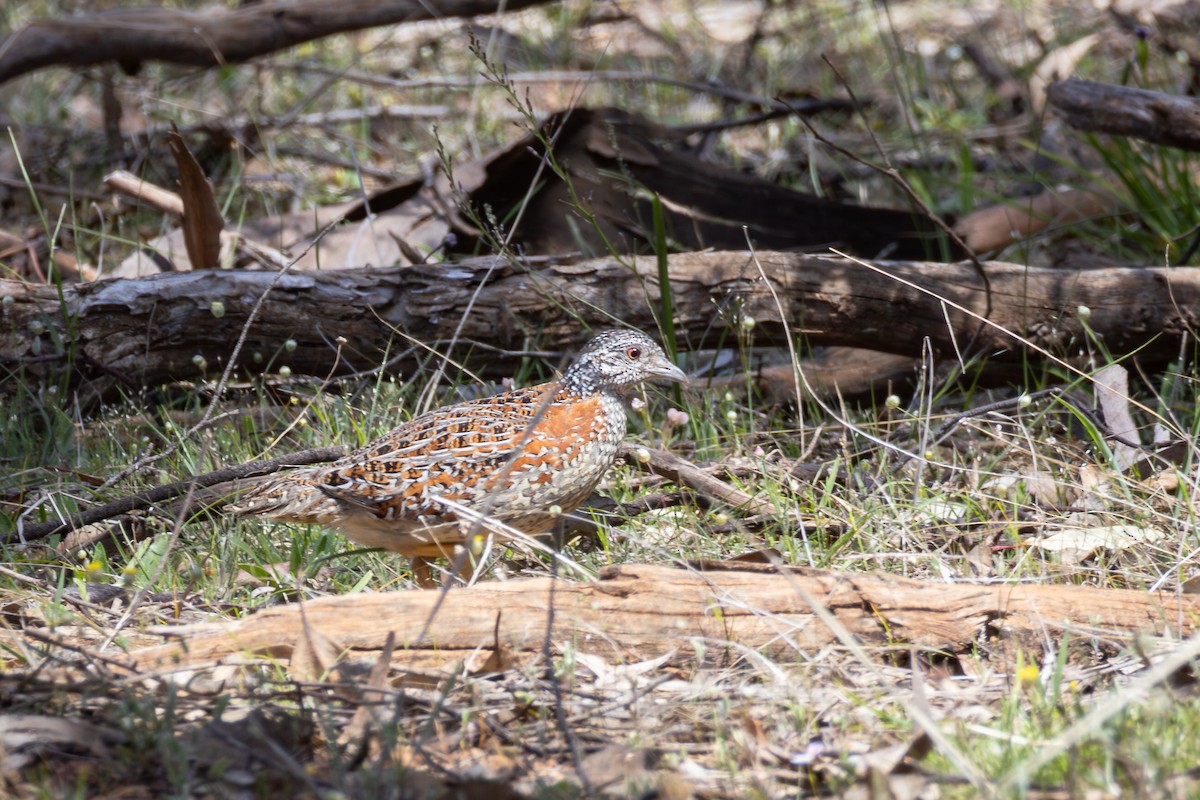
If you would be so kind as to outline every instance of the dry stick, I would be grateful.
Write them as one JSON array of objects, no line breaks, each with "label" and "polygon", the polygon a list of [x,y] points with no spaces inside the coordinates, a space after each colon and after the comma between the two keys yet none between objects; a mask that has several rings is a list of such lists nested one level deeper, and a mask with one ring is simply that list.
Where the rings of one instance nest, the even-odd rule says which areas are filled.
[{"label": "dry stick", "polygon": [[[700,82],[677,78],[652,72],[611,70],[559,70],[559,71],[509,73],[507,77],[512,84],[541,84],[545,83],[602,82],[658,83],[749,104],[795,113],[796,109],[786,102],[712,83]],[[336,70],[319,65],[302,63],[274,64],[274,69],[313,73],[334,72],[341,78],[370,86],[405,90],[422,89],[452,89],[468,90],[474,87],[473,79],[460,77],[426,78],[404,80],[391,78],[383,75],[352,70]],[[805,100],[804,112],[829,108],[840,108],[840,100]]]},{"label": "dry stick", "polygon": [[196,12],[158,8],[122,8],[64,19],[36,20],[0,39],[0,84],[51,65],[83,66],[113,62],[121,63],[129,69],[149,60],[207,68],[242,62],[331,35],[414,21],[489,14],[502,7],[516,11],[548,0],[505,0],[501,3],[484,0],[389,0],[345,0],[336,4],[323,0],[282,0],[278,2],[242,4],[239,8]]},{"label": "dry stick", "polygon": [[24,525],[20,533],[9,534],[4,541],[9,544],[15,541],[27,542],[40,539],[134,511],[146,509],[157,503],[184,495],[196,488],[203,488],[238,479],[273,473],[281,468],[333,461],[345,453],[343,446],[312,449],[271,459],[261,460],[224,468],[182,481],[153,488],[77,514],[65,520]]},{"label": "dry stick", "polygon": [[183,200],[178,193],[164,189],[125,170],[115,170],[102,177],[102,183],[121,193],[146,204],[159,211],[181,218],[185,211]]},{"label": "dry stick", "polygon": [[628,444],[622,444],[619,454],[652,473],[668,479],[679,486],[689,488],[701,495],[727,504],[734,508],[742,508],[756,514],[778,517],[783,513],[768,501],[747,493],[709,474],[685,459],[669,452],[645,448],[646,460],[637,457],[640,449]]}]

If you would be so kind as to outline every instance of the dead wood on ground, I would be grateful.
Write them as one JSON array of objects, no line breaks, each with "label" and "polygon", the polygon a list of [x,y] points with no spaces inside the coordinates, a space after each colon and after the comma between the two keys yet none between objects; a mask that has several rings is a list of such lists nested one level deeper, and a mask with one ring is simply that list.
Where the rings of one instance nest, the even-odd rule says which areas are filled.
[{"label": "dead wood on ground", "polygon": [[[500,252],[495,225],[482,220],[505,220],[504,250],[542,256],[582,253],[585,258],[619,253],[652,254],[664,234],[671,251],[742,250],[748,241],[761,250],[837,250],[851,254],[900,260],[951,260],[962,256],[930,220],[906,210],[863,206],[799,192],[700,156],[687,145],[687,131],[661,125],[638,114],[615,108],[577,108],[550,116],[535,130],[479,159],[454,165],[452,178],[443,171],[433,178],[413,178],[381,189],[357,202],[240,222],[224,234],[235,239],[239,252],[230,259],[234,266],[264,263],[262,248],[278,249],[280,258],[265,258],[268,264],[286,263],[288,254],[298,259],[294,268],[303,270],[425,263],[432,251],[456,253]],[[194,268],[178,229],[138,249],[108,274],[115,277],[133,277]],[[143,186],[119,179],[118,185],[140,196]],[[654,228],[656,200],[660,203],[662,230]],[[320,242],[309,248],[320,231]]]},{"label": "dead wood on ground", "polygon": [[[490,377],[509,376],[534,342],[559,351],[578,346],[591,329],[610,326],[614,318],[646,330],[655,330],[659,290],[654,259],[563,261],[526,269],[492,257],[449,264],[282,275],[266,272],[202,271],[61,287],[0,280],[0,363],[29,382],[58,381],[71,368],[72,386],[85,405],[123,390],[210,377],[229,359],[252,306],[269,287],[274,286],[249,332],[238,362],[244,373],[257,374],[287,366],[294,373],[322,376],[376,369],[384,362],[395,373],[410,374],[430,358],[426,345],[443,350],[459,331],[457,356]],[[783,346],[789,334],[802,334],[810,343],[865,347],[918,356],[927,338],[936,350],[950,355],[970,341],[980,322],[954,305],[982,314],[986,301],[976,267],[963,264],[879,262],[874,269],[844,259],[787,253],[714,252],[672,255],[669,266],[678,340],[686,350],[725,345],[745,316],[755,319],[754,344]],[[1007,330],[1053,352],[1069,354],[1086,348],[1088,337],[1076,314],[1081,305],[1090,309],[1089,327],[1115,357],[1135,351],[1148,366],[1175,358],[1181,337],[1191,332],[1200,303],[1200,275],[1192,270],[1113,268],[1079,271],[1039,269],[1013,264],[985,264],[993,291],[993,326],[985,327],[976,341],[977,351],[999,356],[1023,351]]]},{"label": "dead wood on ground", "polygon": [[[686,132],[660,125],[638,114],[615,108],[576,109],[550,116],[537,134],[528,135],[481,161],[475,173],[456,171],[456,178],[479,178],[466,199],[481,220],[487,208],[499,219],[515,219],[511,245],[524,253],[550,254],[580,251],[590,256],[614,252],[653,253],[657,234],[653,224],[655,199],[660,200],[665,232],[671,251],[742,249],[749,240],[755,247],[771,250],[832,247],[858,255],[898,260],[961,257],[931,221],[912,211],[863,206],[797,192],[736,168],[701,159],[687,147]],[[453,224],[461,252],[474,252],[490,243],[476,227],[457,214]],[[569,182],[546,175],[543,139],[553,141],[553,161],[571,178]]]},{"label": "dead wood on ground", "polygon": [[178,629],[179,641],[132,652],[132,661],[141,669],[187,669],[249,654],[310,659],[313,640],[320,640],[326,653],[358,659],[381,650],[394,634],[398,669],[443,669],[465,660],[472,670],[495,658],[512,662],[541,653],[546,641],[618,661],[641,660],[673,652],[672,662],[683,665],[700,656],[716,667],[741,660],[749,650],[783,660],[838,644],[838,635],[813,611],[812,602],[824,607],[844,630],[868,646],[913,646],[951,653],[1010,646],[1042,649],[1068,632],[1074,641],[1099,641],[1106,646],[1142,632],[1185,637],[1195,632],[1200,614],[1200,596],[1048,585],[970,585],[921,582],[882,573],[858,574],[791,568],[712,565],[713,571],[632,564],[603,569],[599,580],[582,584],[541,577],[450,590],[438,609],[439,591],[416,590],[331,597],[261,611],[244,620]]},{"label": "dead wood on ground", "polygon": [[205,67],[241,62],[326,36],[378,26],[423,20],[491,14],[542,4],[549,0],[510,0],[501,4],[491,0],[347,0],[333,4],[324,0],[279,0],[272,2],[253,3],[226,10],[189,11],[164,8],[118,8],[60,19],[38,20],[0,39],[0,83],[52,65],[82,66],[116,61],[126,72],[135,73],[146,60]]},{"label": "dead wood on ground", "polygon": [[1072,78],[1052,84],[1047,92],[1050,105],[1066,116],[1067,123],[1076,129],[1134,137],[1156,144],[1195,151],[1200,149],[1200,99]]}]

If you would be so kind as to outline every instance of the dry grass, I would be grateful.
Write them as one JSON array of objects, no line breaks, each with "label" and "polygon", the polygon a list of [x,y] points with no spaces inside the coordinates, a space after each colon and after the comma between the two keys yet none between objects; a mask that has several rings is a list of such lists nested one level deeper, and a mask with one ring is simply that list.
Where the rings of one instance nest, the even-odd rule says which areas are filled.
[{"label": "dry grass", "polygon": [[[123,652],[154,642],[160,626],[232,619],[277,602],[406,586],[409,577],[390,556],[357,552],[328,532],[200,518],[181,525],[165,517],[160,534],[130,546],[63,554],[43,545],[10,548],[2,580],[0,779],[14,796],[574,797],[592,795],[685,797],[884,796],[1185,796],[1195,793],[1197,706],[1189,687],[1189,665],[1192,644],[1061,631],[1038,649],[978,649],[951,653],[841,645],[780,660],[752,652],[638,653],[622,664],[596,657],[581,642],[551,642],[547,661],[521,666],[464,662],[435,674],[406,671],[398,657],[374,675],[256,661],[171,677],[128,670]],[[0,184],[0,199],[42,260],[5,257],[0,269],[33,280],[52,243],[83,263],[108,264],[172,225],[158,215],[113,202],[98,190],[101,173],[118,164],[168,186],[173,172],[156,132],[172,120],[191,135],[230,221],[333,203],[436,164],[439,150],[459,165],[526,130],[529,121],[513,95],[538,115],[574,103],[633,107],[667,124],[746,114],[748,107],[695,87],[705,81],[757,95],[844,96],[845,88],[820,58],[825,53],[872,107],[816,124],[845,148],[880,161],[870,131],[924,199],[941,212],[964,212],[992,198],[1016,196],[1039,149],[1040,117],[1009,113],[961,51],[974,42],[1024,80],[1048,54],[1090,32],[1102,34],[1079,71],[1112,80],[1135,64],[1146,85],[1171,88],[1186,77],[1180,62],[1153,50],[1139,63],[1139,44],[1090,3],[675,3],[636,3],[622,19],[608,6],[573,1],[489,20],[419,24],[328,39],[249,64],[204,72],[148,65],[136,76],[48,69],[0,89],[14,146],[0,157],[7,176],[17,152],[34,189]],[[1173,593],[1189,590],[1197,551],[1192,448],[1163,467],[1132,476],[1092,416],[1090,373],[1110,361],[1100,341],[1086,342],[1073,366],[1033,366],[1006,388],[976,388],[977,364],[953,382],[934,364],[911,399],[849,409],[832,400],[775,408],[749,390],[652,400],[633,437],[719,466],[722,478],[795,514],[794,520],[750,520],[694,502],[635,517],[567,550],[581,566],[730,557],[774,547],[786,563],[849,571],[877,570],[939,582],[1057,582]],[[270,392],[249,385],[220,407],[244,411],[211,430],[185,435],[208,402],[207,387],[180,387],[84,418],[52,385],[0,395],[0,503],[71,508],[258,455],[279,434],[298,449],[339,439],[360,444],[417,406],[430,374],[351,385],[296,381]],[[893,184],[821,147],[800,123],[784,118],[712,138],[710,156],[815,193],[888,205],[904,202]],[[1196,224],[1185,209],[1164,207],[1071,226],[1013,246],[999,258],[1032,264],[1161,259],[1165,241]],[[1132,413],[1146,442],[1156,423],[1182,443],[1194,441],[1196,398],[1190,368],[1139,378]],[[1119,151],[1127,183],[1157,164],[1171,167],[1143,187],[1191,177],[1190,164],[1175,154]],[[1067,137],[1056,171],[1057,180],[1082,180],[1105,164],[1090,144]],[[436,108],[437,119],[366,118],[330,125],[322,113],[399,104]],[[620,501],[671,488],[628,465],[611,472],[604,491]],[[511,553],[492,570],[496,580],[548,573],[551,563],[533,553]],[[205,124],[243,113],[256,123],[253,142],[204,136]],[[120,139],[106,140],[98,111],[108,79],[126,112]],[[175,453],[112,487],[96,488],[152,445]],[[796,461],[841,465],[843,479],[796,480],[782,468]],[[471,32],[513,84],[490,81],[466,44]],[[753,331],[744,331],[731,372],[752,370]],[[25,14],[66,12],[47,2],[4,11],[13,28]],[[154,594],[114,601],[100,588],[112,584]],[[588,80],[591,70],[639,72],[641,79]],[[688,422],[669,426],[664,410],[678,402]],[[539,80],[549,71],[575,71],[579,80]],[[1068,396],[1037,394],[1068,383]]]}]

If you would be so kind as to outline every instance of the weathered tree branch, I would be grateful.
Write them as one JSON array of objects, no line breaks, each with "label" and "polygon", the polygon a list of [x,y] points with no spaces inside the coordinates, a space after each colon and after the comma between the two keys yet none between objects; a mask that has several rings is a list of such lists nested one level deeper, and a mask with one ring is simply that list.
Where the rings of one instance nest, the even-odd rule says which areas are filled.
[{"label": "weathered tree branch", "polygon": [[422,20],[493,14],[500,8],[510,11],[547,2],[543,0],[448,0],[278,0],[246,4],[225,11],[209,10],[198,12],[161,8],[119,8],[62,19],[39,20],[0,39],[0,83],[51,65],[81,66],[114,61],[130,72],[136,71],[142,62],[151,60],[204,67],[240,62],[329,35],[384,25]]},{"label": "weathered tree branch", "polygon": [[[590,328],[610,326],[614,318],[653,331],[659,291],[653,259],[604,259],[520,269],[498,259],[484,258],[454,264],[289,274],[279,279],[249,332],[240,369],[252,375],[286,366],[294,373],[324,376],[378,368],[385,360],[394,372],[410,373],[431,358],[427,346],[444,347],[462,323],[459,357],[489,376],[509,376],[533,343],[565,350],[583,342]],[[957,264],[880,262],[875,270],[843,259],[787,253],[712,252],[673,255],[669,261],[677,338],[686,349],[728,344],[733,329],[747,316],[755,318],[754,340],[757,345],[782,345],[789,334],[802,334],[812,343],[863,347],[919,356],[925,339],[947,354],[973,335],[979,322],[938,298],[981,313],[986,303],[975,268]],[[62,381],[69,367],[72,387],[86,404],[121,390],[201,378],[222,367],[254,303],[276,276],[270,272],[201,271],[64,286],[61,301],[56,287],[0,280],[0,367],[29,381]],[[1200,274],[1197,270],[1122,268],[1068,271],[989,262],[985,266],[994,291],[992,322],[976,339],[979,350],[990,354],[1019,353],[1023,348],[1006,330],[1059,354],[1085,347],[1088,337],[1076,314],[1080,305],[1090,308],[1089,328],[1116,356],[1137,350],[1146,363],[1165,363],[1176,356],[1180,337],[1193,331],[1200,308]]]},{"label": "weathered tree branch", "polygon": [[544,578],[497,582],[451,591],[435,614],[439,592],[419,590],[329,597],[284,607],[270,608],[233,623],[190,626],[177,632],[181,641],[134,652],[131,656],[140,668],[185,669],[251,653],[290,658],[314,635],[328,640],[331,652],[362,657],[361,651],[379,651],[392,633],[398,650],[392,663],[399,668],[437,669],[467,659],[482,663],[497,646],[516,659],[540,656],[545,641],[573,643],[582,651],[622,661],[635,661],[675,651],[674,663],[688,663],[702,646],[705,658],[719,662],[739,661],[747,650],[780,659],[838,644],[837,635],[813,612],[813,602],[822,605],[851,634],[867,645],[911,645],[951,652],[965,652],[984,645],[1033,646],[1040,654],[1046,641],[1069,631],[1073,639],[1087,641],[1090,630],[1108,642],[1140,632],[1188,636],[1198,628],[1200,596],[1050,585],[969,585],[920,582],[882,573],[860,574],[745,566],[733,570],[701,571],[640,564],[606,568],[595,583],[574,583]]},{"label": "weathered tree branch", "polygon": [[[653,332],[659,291],[653,259],[600,259],[521,270],[499,259],[481,258],[460,263],[284,275],[271,292],[248,336],[239,367],[251,375],[288,367],[295,374],[328,375],[375,369],[386,360],[395,372],[411,372],[431,357],[427,348],[450,342],[464,317],[460,342],[475,343],[453,354],[494,377],[509,374],[535,341],[556,349],[570,349],[615,318]],[[939,299],[982,313],[985,298],[974,266],[930,263],[877,263],[877,270],[845,260],[792,253],[723,253],[672,254],[670,268],[678,339],[687,348],[711,347],[728,341],[730,329],[746,316],[756,319],[755,344],[778,345],[800,332],[813,344],[840,344],[919,356],[925,337],[946,354],[972,337],[979,321]],[[31,380],[62,380],[70,367],[73,388],[85,404],[114,395],[115,391],[199,378],[223,366],[253,304],[276,276],[272,272],[198,271],[71,285],[59,291],[51,286],[0,280],[0,367]],[[1200,271],[1178,269],[1046,270],[1012,264],[985,264],[994,292],[993,322],[977,338],[978,350],[999,356],[1023,349],[1006,330],[1062,355],[1086,347],[1087,334],[1075,313],[1081,305],[1091,309],[1088,326],[1116,356],[1136,350],[1148,364],[1175,358],[1180,337],[1193,330],[1200,307]]]},{"label": "weathered tree branch", "polygon": [[1133,137],[1154,143],[1193,151],[1200,150],[1200,99],[1072,78],[1051,84],[1048,90],[1049,104],[1065,115],[1068,124],[1077,129]]}]

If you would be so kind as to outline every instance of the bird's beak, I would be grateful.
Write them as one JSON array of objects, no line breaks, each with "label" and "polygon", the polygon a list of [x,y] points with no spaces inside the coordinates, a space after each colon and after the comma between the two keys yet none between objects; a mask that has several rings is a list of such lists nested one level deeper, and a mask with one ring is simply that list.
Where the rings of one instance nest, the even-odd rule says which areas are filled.
[{"label": "bird's beak", "polygon": [[664,358],[658,358],[649,371],[650,377],[655,380],[661,380],[686,384],[690,382],[689,376],[679,367]]}]

